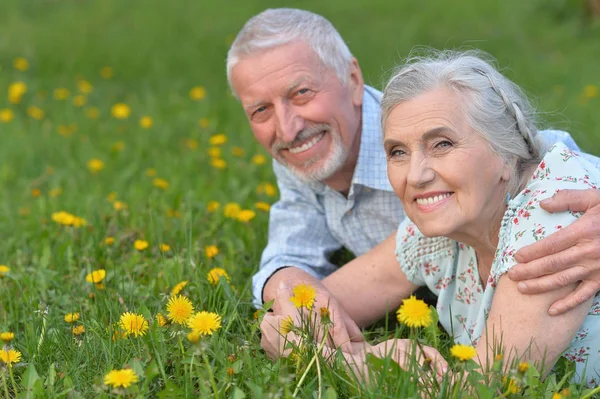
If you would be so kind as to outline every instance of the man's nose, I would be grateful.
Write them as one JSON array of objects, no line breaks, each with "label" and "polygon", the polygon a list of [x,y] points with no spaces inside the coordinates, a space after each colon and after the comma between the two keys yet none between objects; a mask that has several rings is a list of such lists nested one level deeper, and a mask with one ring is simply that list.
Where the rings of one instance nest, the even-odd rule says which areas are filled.
[{"label": "man's nose", "polygon": [[407,183],[412,186],[417,187],[422,187],[434,180],[436,175],[430,164],[431,160],[427,157],[422,154],[418,153],[413,153],[411,156],[408,175],[407,178]]},{"label": "man's nose", "polygon": [[275,107],[276,118],[277,122],[277,135],[283,142],[290,143],[295,139],[297,135],[304,127],[303,118],[298,113],[293,106],[287,104],[283,104]]}]

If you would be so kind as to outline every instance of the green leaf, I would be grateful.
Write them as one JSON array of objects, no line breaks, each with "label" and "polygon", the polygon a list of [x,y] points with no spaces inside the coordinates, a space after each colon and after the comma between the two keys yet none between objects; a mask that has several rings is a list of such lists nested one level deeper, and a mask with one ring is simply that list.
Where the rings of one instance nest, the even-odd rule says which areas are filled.
[{"label": "green leaf", "polygon": [[244,392],[239,388],[235,386],[231,397],[233,399],[244,399],[246,396]]},{"label": "green leaf", "polygon": [[337,394],[336,390],[333,387],[329,387],[325,392],[324,396],[323,394],[323,399],[337,399]]}]

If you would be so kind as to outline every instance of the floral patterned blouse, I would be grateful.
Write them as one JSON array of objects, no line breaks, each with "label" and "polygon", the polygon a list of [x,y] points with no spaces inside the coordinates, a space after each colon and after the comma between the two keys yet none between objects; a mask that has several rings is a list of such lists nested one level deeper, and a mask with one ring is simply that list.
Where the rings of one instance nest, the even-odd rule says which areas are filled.
[{"label": "floral patterned blouse", "polygon": [[[411,282],[420,286],[426,286],[438,296],[437,309],[441,324],[457,343],[475,345],[485,330],[485,324],[499,278],[515,264],[514,255],[517,250],[543,238],[575,221],[582,214],[573,212],[549,213],[540,208],[539,202],[564,189],[583,189],[600,187],[600,171],[559,142],[548,151],[528,182],[526,188],[509,202],[501,224],[498,246],[487,283],[484,288],[480,281],[475,251],[469,246],[444,237],[426,238],[408,218],[400,225],[397,236],[396,255],[403,271]],[[598,385],[600,372],[600,295],[597,295],[582,326],[562,356],[575,363],[578,375],[576,379],[581,380],[585,368],[585,380],[591,385]]]}]

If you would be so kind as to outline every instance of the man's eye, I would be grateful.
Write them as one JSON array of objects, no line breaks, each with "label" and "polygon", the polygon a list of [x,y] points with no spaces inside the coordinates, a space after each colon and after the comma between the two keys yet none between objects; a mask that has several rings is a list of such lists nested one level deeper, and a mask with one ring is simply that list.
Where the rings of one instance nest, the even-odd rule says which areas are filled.
[{"label": "man's eye", "polygon": [[309,92],[309,89],[305,88],[298,90],[298,92],[297,93],[301,95],[305,94]]},{"label": "man's eye", "polygon": [[265,111],[266,110],[266,106],[262,106],[260,107],[253,112],[255,113],[261,113]]}]

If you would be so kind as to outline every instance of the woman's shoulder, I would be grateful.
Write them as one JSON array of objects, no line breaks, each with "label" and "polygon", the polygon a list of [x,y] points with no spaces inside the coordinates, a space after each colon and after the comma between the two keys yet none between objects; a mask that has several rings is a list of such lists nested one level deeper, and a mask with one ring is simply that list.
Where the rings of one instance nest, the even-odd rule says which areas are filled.
[{"label": "woman's shoulder", "polygon": [[533,173],[528,183],[529,187],[541,181],[545,183],[552,182],[559,186],[565,186],[565,188],[578,188],[573,186],[580,186],[579,188],[598,188],[600,177],[600,171],[592,164],[585,159],[577,152],[569,148],[563,142],[558,142],[549,148]]},{"label": "woman's shoulder", "polygon": [[443,266],[445,261],[451,266],[458,249],[457,242],[445,237],[427,237],[421,233],[415,224],[407,218],[400,225],[396,237],[396,256],[403,271],[410,280],[416,283],[417,277],[422,269],[432,262]]}]

